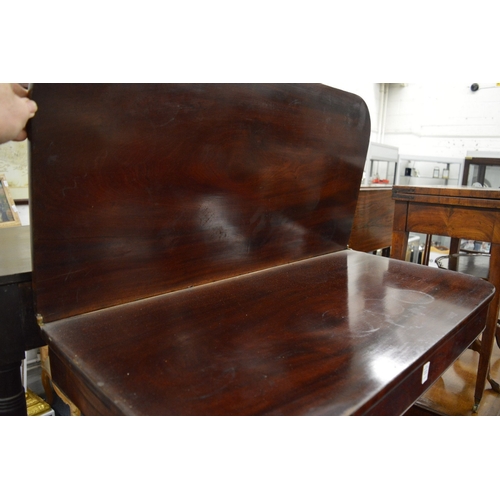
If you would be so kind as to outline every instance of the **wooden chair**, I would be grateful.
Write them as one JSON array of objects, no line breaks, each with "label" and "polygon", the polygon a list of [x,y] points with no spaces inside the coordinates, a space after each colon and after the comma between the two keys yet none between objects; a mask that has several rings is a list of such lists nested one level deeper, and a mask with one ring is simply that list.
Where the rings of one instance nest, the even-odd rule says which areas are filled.
[{"label": "wooden chair", "polygon": [[33,239],[33,282],[40,325],[49,348],[51,376],[55,384],[84,415],[277,415],[391,415],[403,413],[483,330],[494,286],[480,279],[449,273],[347,249],[370,135],[369,112],[360,97],[325,86],[309,84],[98,84],[36,84],[32,92],[40,110],[31,122],[31,224]]}]

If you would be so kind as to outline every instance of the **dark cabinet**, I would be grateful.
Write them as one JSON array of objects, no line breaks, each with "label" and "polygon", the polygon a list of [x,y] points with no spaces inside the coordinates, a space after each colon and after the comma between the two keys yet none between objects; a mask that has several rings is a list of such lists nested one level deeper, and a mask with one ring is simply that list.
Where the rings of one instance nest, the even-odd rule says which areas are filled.
[{"label": "dark cabinet", "polygon": [[21,382],[21,363],[25,356],[25,351],[42,346],[44,342],[40,336],[35,316],[31,280],[30,231],[27,225],[0,229],[0,415],[26,415],[25,391]]}]

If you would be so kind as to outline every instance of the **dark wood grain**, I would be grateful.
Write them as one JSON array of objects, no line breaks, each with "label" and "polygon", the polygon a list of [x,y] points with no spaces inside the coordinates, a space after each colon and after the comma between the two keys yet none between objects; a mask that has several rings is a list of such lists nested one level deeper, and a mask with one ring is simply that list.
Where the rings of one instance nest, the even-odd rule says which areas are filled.
[{"label": "dark wood grain", "polygon": [[39,311],[47,321],[273,266],[345,248],[349,239],[370,131],[369,113],[363,101],[356,96],[320,85],[35,85],[32,92],[40,110],[31,124],[31,186],[33,239],[35,247],[34,277]]},{"label": "dark wood grain", "polygon": [[[326,415],[399,414],[405,411],[481,332],[493,286],[476,278],[347,250],[370,133],[368,109],[359,97],[321,85],[213,85],[36,85],[32,91],[39,108],[31,127],[31,197],[35,288],[38,312],[42,315],[54,382],[86,414],[191,415]],[[422,383],[423,366],[430,362],[429,379]]]},{"label": "dark wood grain", "polygon": [[383,188],[371,187],[362,187],[358,198],[349,245],[351,249],[367,252],[390,247],[392,243],[392,236],[394,212],[394,202],[392,198],[392,187]]},{"label": "dark wood grain", "polygon": [[[88,414],[202,415],[299,414],[303,415],[402,414],[469,345],[483,328],[488,300],[493,292],[490,284],[472,277],[347,250],[299,262],[55,322],[44,326],[57,359],[52,371],[77,406]],[[429,380],[422,384],[422,365],[431,362]],[[474,318],[467,318],[471,310],[481,304]]]}]

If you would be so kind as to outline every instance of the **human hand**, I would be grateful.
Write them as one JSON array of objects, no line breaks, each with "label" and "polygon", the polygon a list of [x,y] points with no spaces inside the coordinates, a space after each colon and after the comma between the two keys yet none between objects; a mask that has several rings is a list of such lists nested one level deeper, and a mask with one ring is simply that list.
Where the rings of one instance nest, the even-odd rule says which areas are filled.
[{"label": "human hand", "polygon": [[27,136],[25,128],[28,120],[34,116],[37,110],[37,106],[35,102],[29,99],[27,90],[19,84],[0,83],[0,144],[10,141],[23,141]]}]

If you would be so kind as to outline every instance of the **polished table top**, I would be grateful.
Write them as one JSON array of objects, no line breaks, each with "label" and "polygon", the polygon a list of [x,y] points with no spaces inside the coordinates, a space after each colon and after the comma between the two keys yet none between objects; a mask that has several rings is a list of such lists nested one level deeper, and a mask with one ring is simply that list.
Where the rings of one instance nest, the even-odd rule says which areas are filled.
[{"label": "polished table top", "polygon": [[[346,250],[274,268],[45,324],[44,330],[50,340],[52,373],[66,384],[69,398],[86,414],[185,415],[248,415],[265,414],[326,415],[401,414],[416,400],[479,334],[484,324],[487,303],[493,293],[492,284],[468,276],[354,251]],[[429,361],[428,378],[422,378]]]}]

